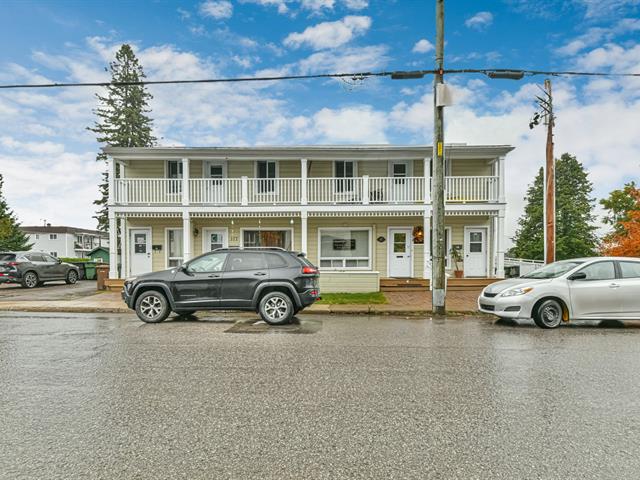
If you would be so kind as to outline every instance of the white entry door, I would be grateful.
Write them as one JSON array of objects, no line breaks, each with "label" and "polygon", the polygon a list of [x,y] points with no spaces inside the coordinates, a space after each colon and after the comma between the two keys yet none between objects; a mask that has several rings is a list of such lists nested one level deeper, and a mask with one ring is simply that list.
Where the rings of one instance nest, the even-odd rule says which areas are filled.
[{"label": "white entry door", "polygon": [[464,271],[465,277],[487,277],[487,228],[465,228],[465,235],[464,250],[465,254],[464,261]]},{"label": "white entry door", "polygon": [[411,251],[411,236],[412,232],[411,228],[389,228],[388,251],[388,275],[391,277],[411,277],[411,264],[412,260]]},{"label": "white entry door", "polygon": [[129,275],[136,275],[146,273],[152,271],[151,241],[151,229],[145,228],[133,228],[129,230],[129,238],[130,270]]},{"label": "white entry door", "polygon": [[224,248],[228,247],[228,233],[226,229],[205,228],[203,231],[203,253],[209,252],[219,248]]},{"label": "white entry door", "polygon": [[223,179],[226,177],[226,165],[222,163],[205,162],[205,176],[208,180],[206,190],[205,188],[204,203],[222,204],[226,203],[225,186]]}]

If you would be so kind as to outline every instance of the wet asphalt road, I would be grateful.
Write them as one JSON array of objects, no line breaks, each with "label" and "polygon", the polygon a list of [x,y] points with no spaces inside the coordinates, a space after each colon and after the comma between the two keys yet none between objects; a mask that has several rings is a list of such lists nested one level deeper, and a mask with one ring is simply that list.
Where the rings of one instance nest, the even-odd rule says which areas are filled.
[{"label": "wet asphalt road", "polygon": [[213,320],[173,321],[157,325],[140,324],[132,315],[91,316],[0,313],[0,479],[170,478],[470,478],[541,479],[638,478],[640,470],[640,327],[598,328],[583,326],[544,332],[529,325],[495,325],[486,320],[445,320],[315,316],[301,317],[301,325],[280,330]]},{"label": "wet asphalt road", "polygon": [[0,301],[35,300],[41,301],[48,300],[67,300],[95,294],[96,292],[96,281],[88,280],[84,280],[72,285],[68,285],[63,281],[53,282],[49,282],[35,289],[22,288],[19,284],[0,284]]}]

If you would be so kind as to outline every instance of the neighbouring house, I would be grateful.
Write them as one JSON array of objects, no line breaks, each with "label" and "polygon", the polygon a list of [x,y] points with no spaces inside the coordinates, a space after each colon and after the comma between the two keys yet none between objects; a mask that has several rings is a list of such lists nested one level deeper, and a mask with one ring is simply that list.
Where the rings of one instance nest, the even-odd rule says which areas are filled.
[{"label": "neighbouring house", "polygon": [[21,230],[29,236],[29,242],[33,243],[32,250],[45,252],[55,257],[62,257],[85,258],[91,250],[100,246],[109,247],[109,235],[102,231],[64,226],[53,226],[50,224],[40,226],[20,226]]},{"label": "neighbouring house", "polygon": [[[221,247],[275,246],[304,252],[321,270],[322,291],[366,292],[379,290],[381,278],[431,278],[431,201],[430,196],[432,147],[426,146],[359,145],[355,146],[217,147],[208,148],[166,147],[133,148],[117,147],[103,148],[109,159],[110,278],[118,278],[176,266],[202,253]],[[503,277],[505,242],[505,156],[514,148],[507,145],[475,145],[453,144],[446,146],[446,238],[447,252],[457,248],[463,258],[457,262],[465,277]],[[449,255],[446,269],[453,276],[454,263]],[[115,247],[119,242],[121,257]]]}]

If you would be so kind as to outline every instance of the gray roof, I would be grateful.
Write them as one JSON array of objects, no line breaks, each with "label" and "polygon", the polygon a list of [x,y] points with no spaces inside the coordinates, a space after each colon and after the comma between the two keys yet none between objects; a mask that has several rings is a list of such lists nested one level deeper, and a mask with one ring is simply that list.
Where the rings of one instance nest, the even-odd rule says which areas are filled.
[{"label": "gray roof", "polygon": [[84,234],[88,234],[95,235],[103,237],[107,237],[107,233],[97,230],[95,230],[80,228],[64,226],[21,226],[20,228],[23,232],[28,233],[41,233],[46,234],[51,233],[55,233]]}]

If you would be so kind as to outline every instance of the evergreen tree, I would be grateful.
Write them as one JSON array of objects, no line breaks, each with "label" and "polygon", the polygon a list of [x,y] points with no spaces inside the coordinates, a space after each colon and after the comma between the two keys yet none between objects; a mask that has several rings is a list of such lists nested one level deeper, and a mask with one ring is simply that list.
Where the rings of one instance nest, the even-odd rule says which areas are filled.
[{"label": "evergreen tree", "polygon": [[603,218],[603,222],[613,226],[613,234],[620,234],[625,232],[623,223],[629,221],[629,214],[631,211],[640,210],[640,202],[637,198],[637,188],[634,181],[625,184],[623,189],[618,189],[611,192],[608,198],[600,200],[600,204],[607,210],[607,215]]},{"label": "evergreen tree", "polygon": [[[598,241],[595,231],[596,227],[591,223],[596,219],[592,212],[595,200],[590,197],[593,187],[583,166],[574,156],[566,153],[555,160],[556,168],[556,260],[597,255]],[[518,222],[519,227],[514,238],[513,254],[518,257],[539,260],[544,260],[544,218],[543,169],[541,168],[532,185],[527,190],[525,212]]]},{"label": "evergreen tree", "polygon": [[[98,118],[93,127],[87,128],[97,134],[97,141],[105,146],[138,147],[153,146],[156,140],[152,133],[152,121],[149,114],[148,101],[153,98],[143,85],[109,85],[105,95],[96,94],[100,106],[94,111]],[[145,78],[143,69],[129,44],[123,44],[116,54],[115,59],[109,66],[113,83],[138,82]],[[94,201],[99,208],[95,217],[98,221],[98,228],[103,231],[108,231],[108,211],[107,207],[108,193],[108,173],[105,169],[102,178],[102,182],[99,186],[100,198]],[[97,156],[97,161],[106,162],[106,155],[101,151]]]},{"label": "evergreen tree", "polygon": [[3,177],[0,173],[0,251],[28,251],[34,245],[29,243],[28,236],[20,229],[20,225],[14,213],[10,210],[2,192],[3,186]]}]

